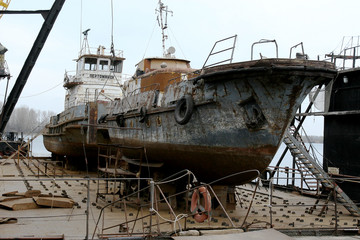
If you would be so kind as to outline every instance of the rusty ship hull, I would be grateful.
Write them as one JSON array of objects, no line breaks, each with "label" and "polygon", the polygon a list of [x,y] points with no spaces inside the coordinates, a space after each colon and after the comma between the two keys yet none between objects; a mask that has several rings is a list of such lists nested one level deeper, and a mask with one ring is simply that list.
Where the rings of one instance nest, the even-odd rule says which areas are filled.
[{"label": "rusty ship hull", "polygon": [[99,129],[95,130],[93,126],[101,114],[106,113],[106,108],[109,104],[109,102],[103,101],[96,101],[85,104],[72,107],[51,118],[51,122],[45,126],[45,130],[43,134],[43,142],[46,149],[51,152],[54,159],[63,159],[64,155],[67,159],[69,164],[81,168],[85,168],[85,156],[89,159],[93,166],[96,160],[99,142],[105,144],[109,143],[109,139],[107,135]]},{"label": "rusty ship hull", "polygon": [[[202,181],[210,182],[234,174],[234,176],[221,181],[227,184],[239,184],[252,180],[257,174],[253,171],[242,174],[237,173],[249,170],[257,170],[261,172],[269,165],[281,142],[285,130],[293,119],[296,111],[310,90],[316,85],[331,80],[336,72],[331,64],[324,62],[295,59],[264,59],[262,60],[230,64],[205,69],[199,74],[190,74],[177,69],[157,70],[141,75],[135,80],[139,87],[138,92],[132,91],[120,99],[114,101],[104,124],[107,126],[111,142],[123,146],[123,154],[129,158],[139,158],[138,151],[131,150],[131,147],[145,147],[145,160],[151,163],[159,163],[163,164],[161,168],[156,170],[168,174],[184,169],[190,169]],[[193,101],[190,117],[186,116],[189,110],[187,101]],[[190,119],[183,120],[181,114]],[[185,99],[186,104],[178,104]]]}]

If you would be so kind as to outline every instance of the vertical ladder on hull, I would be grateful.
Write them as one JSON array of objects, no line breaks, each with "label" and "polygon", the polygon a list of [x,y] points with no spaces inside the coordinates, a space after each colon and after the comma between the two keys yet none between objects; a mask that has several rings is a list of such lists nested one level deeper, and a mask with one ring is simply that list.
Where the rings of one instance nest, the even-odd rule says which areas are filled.
[{"label": "vertical ladder on hull", "polygon": [[286,144],[295,160],[298,165],[301,164],[305,166],[316,178],[316,179],[320,181],[324,188],[334,189],[336,193],[336,200],[342,204],[352,215],[356,216],[360,216],[360,211],[358,207],[354,203],[342,190],[329,176],[316,161],[306,150],[304,146],[289,132],[291,131],[286,131],[283,141]]}]

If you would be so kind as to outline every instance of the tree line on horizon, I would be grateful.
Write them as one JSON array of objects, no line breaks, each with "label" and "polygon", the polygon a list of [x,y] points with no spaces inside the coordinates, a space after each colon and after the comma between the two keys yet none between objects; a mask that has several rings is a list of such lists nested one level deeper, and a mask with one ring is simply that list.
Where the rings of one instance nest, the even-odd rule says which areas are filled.
[{"label": "tree line on horizon", "polygon": [[5,129],[5,132],[15,132],[27,134],[39,133],[43,129],[46,124],[50,122],[50,117],[57,114],[50,110],[44,111],[33,109],[26,106],[20,106],[22,107],[15,108],[9,120]]}]

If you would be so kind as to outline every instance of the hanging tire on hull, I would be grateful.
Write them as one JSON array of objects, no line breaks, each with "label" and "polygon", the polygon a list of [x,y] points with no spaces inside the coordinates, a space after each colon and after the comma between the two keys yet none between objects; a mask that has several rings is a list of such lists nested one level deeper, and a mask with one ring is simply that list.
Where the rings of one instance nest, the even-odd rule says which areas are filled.
[{"label": "hanging tire on hull", "polygon": [[146,120],[147,112],[147,110],[145,106],[142,106],[140,109],[139,113],[140,117],[139,118],[139,122],[142,123]]},{"label": "hanging tire on hull", "polygon": [[178,124],[183,125],[187,124],[191,118],[194,108],[194,102],[191,96],[189,95],[185,95],[177,101],[174,115],[175,119]]},{"label": "hanging tire on hull", "polygon": [[116,122],[118,127],[125,127],[125,120],[124,115],[120,114],[121,115],[117,115],[116,118]]},{"label": "hanging tire on hull", "polygon": [[4,151],[3,152],[4,155],[9,156],[10,156],[12,152],[13,152],[15,151],[11,151],[10,147],[5,147]]}]

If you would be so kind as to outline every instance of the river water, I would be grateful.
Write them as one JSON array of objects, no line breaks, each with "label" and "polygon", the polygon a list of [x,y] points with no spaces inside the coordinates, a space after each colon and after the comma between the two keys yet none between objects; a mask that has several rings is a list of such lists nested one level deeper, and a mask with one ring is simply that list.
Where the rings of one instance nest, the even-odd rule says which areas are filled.
[{"label": "river water", "polygon": [[[319,160],[322,166],[323,152],[323,143],[313,143],[311,144],[315,150],[316,156]],[[271,166],[275,166],[282,154],[286,147],[287,146],[283,143],[282,143],[279,148],[270,165]],[[293,159],[289,151],[288,151],[283,161],[282,162],[281,166],[285,166],[292,167],[292,163]],[[305,143],[306,147],[309,148],[310,143]]]},{"label": "river water", "polygon": [[[38,157],[47,157],[51,156],[51,153],[48,151],[46,149],[43,143],[43,137],[44,136],[40,135],[38,137],[34,139],[31,145],[32,155]],[[27,137],[25,137],[25,142],[27,139]]]},{"label": "river water", "polygon": [[[317,159],[320,166],[322,166],[323,162],[323,143],[312,143],[311,145],[314,150],[315,151],[313,151]],[[292,168],[293,164],[293,158],[289,150],[286,154],[280,165],[280,167],[287,167]],[[271,163],[270,162],[270,166],[275,167],[286,147],[287,146],[283,143],[282,143],[279,148]],[[284,186],[286,183],[286,173],[283,172],[279,174],[279,180],[274,182]],[[301,185],[301,183],[300,179],[296,179],[295,182],[296,187]],[[309,149],[310,144],[306,142],[305,146]],[[300,174],[296,174],[295,178],[300,178]],[[288,175],[291,176],[291,174]]]}]

